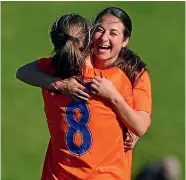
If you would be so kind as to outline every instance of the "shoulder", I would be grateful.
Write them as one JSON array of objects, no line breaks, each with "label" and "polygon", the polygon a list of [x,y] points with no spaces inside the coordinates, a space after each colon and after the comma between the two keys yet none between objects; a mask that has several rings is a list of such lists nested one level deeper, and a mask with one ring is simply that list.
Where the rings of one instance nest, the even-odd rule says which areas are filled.
[{"label": "shoulder", "polygon": [[136,78],[134,86],[134,90],[135,88],[144,87],[151,87],[151,83],[148,71],[147,71],[143,69]]},{"label": "shoulder", "polygon": [[152,95],[151,84],[149,76],[149,73],[146,71],[144,71],[138,78],[133,89],[133,100],[134,108],[135,110],[148,112],[150,115],[152,111]]},{"label": "shoulder", "polygon": [[107,71],[109,75],[112,79],[114,79],[118,81],[120,81],[120,83],[130,84],[131,86],[131,83],[129,79],[126,75],[120,68],[116,67],[111,67],[113,68],[108,69],[108,71]]}]

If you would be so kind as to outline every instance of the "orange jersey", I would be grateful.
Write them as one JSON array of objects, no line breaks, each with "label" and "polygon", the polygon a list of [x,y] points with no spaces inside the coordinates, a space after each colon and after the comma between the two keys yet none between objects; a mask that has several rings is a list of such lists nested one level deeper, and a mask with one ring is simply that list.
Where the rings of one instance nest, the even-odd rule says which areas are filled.
[{"label": "orange jersey", "polygon": [[133,89],[133,108],[138,111],[144,111],[149,113],[150,115],[152,111],[152,104],[151,89],[151,85],[149,76],[147,71],[145,71],[137,81],[137,83],[135,87]]},{"label": "orange jersey", "polygon": [[[46,89],[42,89],[46,116],[51,137],[46,155],[42,176],[41,180],[130,180],[131,164],[132,158],[131,151],[124,152],[123,139],[123,132],[122,123],[118,116],[114,112],[111,105],[107,101],[95,96],[87,103],[72,101],[71,99],[60,94],[56,94]],[[129,105],[132,105],[132,87],[130,82],[124,73],[119,68],[115,67],[104,70],[93,69],[87,66],[86,66],[84,75],[85,81],[89,81],[96,76],[104,77],[112,81],[113,84]],[[54,72],[49,65],[51,60],[52,59],[40,59],[38,62],[41,69],[46,72],[50,73]]]}]

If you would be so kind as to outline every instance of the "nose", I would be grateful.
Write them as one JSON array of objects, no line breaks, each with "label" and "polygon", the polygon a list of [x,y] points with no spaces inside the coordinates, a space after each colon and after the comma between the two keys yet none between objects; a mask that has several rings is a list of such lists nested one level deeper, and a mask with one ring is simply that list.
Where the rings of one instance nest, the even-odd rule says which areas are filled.
[{"label": "nose", "polygon": [[103,42],[107,42],[109,39],[109,37],[108,32],[107,34],[106,32],[102,34],[101,39]]}]

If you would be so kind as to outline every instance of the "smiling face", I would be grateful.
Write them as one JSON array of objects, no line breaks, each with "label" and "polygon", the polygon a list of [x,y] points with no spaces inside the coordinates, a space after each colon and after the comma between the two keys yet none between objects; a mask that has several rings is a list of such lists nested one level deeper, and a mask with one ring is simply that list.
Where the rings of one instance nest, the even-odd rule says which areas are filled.
[{"label": "smiling face", "polygon": [[128,44],[128,38],[125,40],[123,32],[124,32],[124,25],[120,20],[120,19],[115,16],[109,14],[105,14],[101,19],[100,23],[97,27],[94,33],[93,38],[93,51],[99,61],[109,61],[111,65],[117,58],[122,47]]}]

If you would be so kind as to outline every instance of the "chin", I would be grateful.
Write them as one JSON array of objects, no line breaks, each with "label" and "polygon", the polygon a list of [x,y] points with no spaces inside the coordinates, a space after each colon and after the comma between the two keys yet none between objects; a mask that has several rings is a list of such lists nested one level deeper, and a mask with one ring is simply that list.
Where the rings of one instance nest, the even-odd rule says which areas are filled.
[{"label": "chin", "polygon": [[97,59],[99,59],[101,61],[106,61],[110,58],[108,56],[102,55],[96,55]]}]

